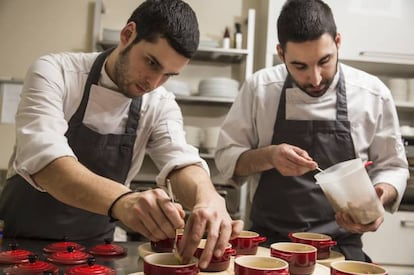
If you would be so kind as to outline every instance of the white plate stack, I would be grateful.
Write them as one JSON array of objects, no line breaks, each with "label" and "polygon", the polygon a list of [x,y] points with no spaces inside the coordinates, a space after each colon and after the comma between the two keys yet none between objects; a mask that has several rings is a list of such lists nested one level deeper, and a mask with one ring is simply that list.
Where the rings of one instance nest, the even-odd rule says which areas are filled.
[{"label": "white plate stack", "polygon": [[188,83],[182,81],[169,79],[165,84],[164,82],[163,86],[164,88],[178,96],[189,96],[191,95],[191,91],[190,86]]},{"label": "white plate stack", "polygon": [[239,82],[235,80],[229,78],[221,77],[211,77],[213,78],[204,79],[199,82],[198,91],[200,96],[217,97],[235,98],[237,96],[239,87]]}]

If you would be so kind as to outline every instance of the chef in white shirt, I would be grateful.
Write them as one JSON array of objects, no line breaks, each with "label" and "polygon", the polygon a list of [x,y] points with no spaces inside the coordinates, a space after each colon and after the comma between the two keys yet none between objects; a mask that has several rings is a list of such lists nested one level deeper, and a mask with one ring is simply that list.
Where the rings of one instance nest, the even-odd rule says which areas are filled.
[{"label": "chef in white shirt", "polygon": [[4,237],[60,240],[66,237],[70,240],[101,240],[112,237],[116,221],[154,241],[174,237],[177,228],[184,227],[184,212],[181,205],[173,203],[161,188],[142,192],[132,192],[129,187],[130,182],[139,171],[146,153],[151,157],[160,171],[155,181],[162,187],[169,178],[175,196],[190,212],[179,251],[184,261],[190,259],[203,235],[207,232],[207,246],[199,264],[205,267],[213,254],[219,256],[223,253],[230,237],[237,235],[243,226],[242,221],[232,221],[226,209],[225,201],[215,190],[209,176],[209,170],[205,162],[200,158],[196,149],[186,143],[182,115],[173,95],[161,86],[169,78],[180,73],[198,48],[199,36],[197,18],[190,6],[180,0],[145,1],[133,13],[121,32],[119,45],[102,53],[65,53],[45,55],[34,62],[27,73],[21,100],[16,117],[17,139],[8,174],[8,179],[0,198],[0,218],[5,221]]},{"label": "chef in white shirt", "polygon": [[251,229],[268,238],[268,244],[280,241],[288,241],[289,232],[308,231],[329,234],[338,243],[335,249],[344,254],[347,259],[370,261],[362,249],[361,234],[368,231],[376,231],[383,221],[383,216],[369,224],[357,224],[345,213],[335,213],[314,178],[317,166],[323,169],[339,162],[355,158],[371,160],[374,164],[367,170],[381,201],[388,211],[393,212],[397,210],[406,186],[408,169],[396,111],[389,89],[376,77],[338,62],[341,40],[330,8],[320,0],[293,0],[285,2],[277,22],[279,43],[276,51],[284,64],[260,70],[246,81],[225,120],[221,130],[215,157],[217,166],[224,176],[238,184],[249,183],[249,193]]}]

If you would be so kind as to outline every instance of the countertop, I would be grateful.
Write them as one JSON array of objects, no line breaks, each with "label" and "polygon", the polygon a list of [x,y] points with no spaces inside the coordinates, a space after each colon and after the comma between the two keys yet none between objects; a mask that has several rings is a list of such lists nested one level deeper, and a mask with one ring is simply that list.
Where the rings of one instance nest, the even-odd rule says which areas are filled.
[{"label": "countertop", "polygon": [[[114,244],[122,245],[123,247],[127,248],[127,254],[123,256],[112,257],[96,256],[96,264],[102,265],[108,267],[115,269],[118,275],[124,275],[137,272],[142,270],[142,263],[137,261],[139,257],[138,252],[138,246],[143,242],[114,242]],[[55,241],[27,240],[28,239],[3,239],[2,247],[2,251],[10,250],[9,244],[14,243],[18,244],[18,249],[24,249],[37,254],[39,260],[46,261],[45,255],[43,251],[44,247],[55,242]],[[86,251],[95,245],[104,244],[104,241],[98,242],[83,242],[79,241],[78,243],[85,246]],[[64,271],[74,266],[75,265],[57,265],[59,268],[59,274],[64,274]],[[0,264],[0,270],[2,275],[4,269],[11,265]]]},{"label": "countertop", "polygon": [[[145,242],[114,242],[114,244],[122,245],[124,247],[128,250],[126,256],[110,257],[96,256],[96,264],[102,265],[116,270],[117,275],[143,275],[143,260],[139,261],[139,248],[148,244]],[[13,243],[17,243],[18,245],[17,249],[22,249],[30,251],[37,255],[39,260],[47,262],[45,253],[43,252],[43,248],[48,245],[57,242],[55,241],[29,240],[25,239],[3,239],[2,247],[2,251],[10,250],[9,244]],[[318,263],[313,274],[314,275],[329,275],[329,268],[325,267],[323,263]],[[229,269],[221,272],[199,272],[202,274],[233,275],[233,258],[232,258]],[[105,242],[83,242],[79,241],[78,243],[86,247],[86,252],[95,245],[102,244]],[[269,248],[259,247],[257,255],[264,256],[269,256]],[[63,275],[66,270],[76,265],[60,265],[54,264],[59,267],[59,274]],[[4,274],[3,270],[11,265],[4,265],[0,264],[0,274]]]}]

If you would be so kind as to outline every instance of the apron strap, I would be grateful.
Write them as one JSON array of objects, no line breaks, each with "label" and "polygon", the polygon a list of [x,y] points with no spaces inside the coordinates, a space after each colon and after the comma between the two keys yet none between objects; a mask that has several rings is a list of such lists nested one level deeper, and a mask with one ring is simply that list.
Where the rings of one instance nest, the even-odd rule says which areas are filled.
[{"label": "apron strap", "polygon": [[109,55],[115,48],[111,48],[98,55],[94,62],[92,66],[85,85],[84,90],[83,96],[80,104],[74,115],[72,117],[69,122],[69,127],[82,124],[82,123],[86,109],[87,104],[89,99],[90,91],[92,84],[97,84],[100,77],[102,67],[106,59]]}]

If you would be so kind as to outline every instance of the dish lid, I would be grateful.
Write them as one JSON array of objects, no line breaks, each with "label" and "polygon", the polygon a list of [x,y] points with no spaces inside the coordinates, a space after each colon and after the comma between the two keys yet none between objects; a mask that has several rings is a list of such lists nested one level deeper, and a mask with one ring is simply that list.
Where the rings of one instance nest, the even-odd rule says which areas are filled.
[{"label": "dish lid", "polygon": [[22,274],[44,274],[49,271],[49,274],[58,274],[59,269],[58,268],[58,267],[53,264],[43,261],[39,261],[37,260],[38,256],[34,254],[30,254],[28,257],[28,262],[19,264],[15,266],[7,268],[4,270],[5,274],[17,274],[15,275]]},{"label": "dish lid", "polygon": [[117,256],[126,254],[127,250],[127,249],[120,245],[114,244],[111,243],[111,240],[107,239],[105,239],[105,244],[100,244],[93,247],[88,252],[94,255],[105,256]]},{"label": "dish lid", "polygon": [[75,250],[73,246],[69,246],[68,248],[67,246],[67,251],[59,251],[49,255],[47,259],[52,262],[63,264],[79,264],[87,262],[87,259],[92,256],[91,255],[85,252]]},{"label": "dish lid", "polygon": [[56,242],[48,245],[43,248],[43,251],[47,253],[54,253],[60,251],[67,251],[67,249],[69,246],[73,246],[75,250],[80,251],[84,251],[85,249],[85,247],[75,242],[64,240],[66,241]]},{"label": "dish lid", "polygon": [[27,262],[29,261],[28,256],[33,253],[27,250],[19,249],[17,249],[18,245],[17,243],[11,243],[10,245],[9,243],[10,250],[8,250],[0,252],[0,263],[5,264],[16,264],[20,263]]},{"label": "dish lid", "polygon": [[87,260],[87,265],[77,266],[74,267],[67,270],[66,273],[68,275],[92,275],[90,274],[99,275],[113,275],[117,272],[113,269],[105,266],[95,264],[96,260],[94,257],[89,257]]}]

